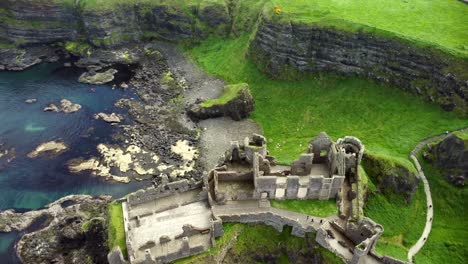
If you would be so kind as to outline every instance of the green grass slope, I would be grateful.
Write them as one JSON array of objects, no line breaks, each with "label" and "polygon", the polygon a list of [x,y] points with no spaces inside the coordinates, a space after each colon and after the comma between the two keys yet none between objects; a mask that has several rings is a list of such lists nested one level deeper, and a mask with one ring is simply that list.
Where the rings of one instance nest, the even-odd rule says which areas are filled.
[{"label": "green grass slope", "polygon": [[468,258],[468,230],[466,226],[466,220],[468,216],[468,210],[466,201],[468,200],[468,189],[465,187],[456,187],[447,182],[436,168],[419,158],[424,169],[425,175],[429,182],[434,206],[434,213],[432,229],[430,234],[426,243],[419,253],[414,258],[415,263],[420,264],[430,264],[447,263],[460,264],[465,263]]},{"label": "green grass slope", "polygon": [[287,200],[281,201],[275,200],[271,200],[271,206],[277,208],[291,211],[309,215],[313,216],[324,217],[328,217],[333,215],[337,215],[338,211],[336,201],[331,199],[332,200],[327,200],[323,201],[319,200]]},{"label": "green grass slope", "polygon": [[248,46],[248,35],[233,39],[210,38],[187,52],[206,72],[221,77],[230,84],[244,82],[249,83],[256,106],[252,118],[260,124],[269,142],[269,150],[283,163],[290,163],[306,150],[309,140],[320,132],[325,131],[335,139],[347,135],[358,136],[372,153],[390,156],[402,160],[408,160],[408,154],[417,143],[426,137],[468,125],[468,120],[449,112],[445,112],[435,105],[428,103],[417,97],[396,88],[357,78],[344,78],[329,74],[316,75],[301,81],[292,81],[272,80],[260,72],[253,63],[245,57]]},{"label": "green grass slope", "polygon": [[[328,24],[344,28],[359,28],[360,25],[378,29],[401,38],[432,45],[464,57],[468,57],[468,5],[456,0],[405,0],[377,0],[373,1],[363,0],[344,1],[328,0],[293,0],[272,0],[273,5],[279,6],[283,12],[280,16],[298,22],[320,24]],[[271,12],[274,13],[270,4]]]},{"label": "green grass slope", "polygon": [[370,194],[364,209],[365,215],[372,219],[384,227],[384,231],[376,247],[376,251],[383,255],[388,255],[402,260],[407,261],[407,254],[410,247],[416,243],[422,233],[425,225],[426,209],[424,189],[421,182],[409,206],[402,195],[387,193],[383,194],[374,192]]},{"label": "green grass slope", "polygon": [[127,258],[127,253],[124,223],[122,205],[123,204],[119,202],[115,202],[109,205],[109,213],[108,218],[109,216],[108,239],[108,244],[109,250],[112,250],[114,247],[119,246],[125,258]]}]

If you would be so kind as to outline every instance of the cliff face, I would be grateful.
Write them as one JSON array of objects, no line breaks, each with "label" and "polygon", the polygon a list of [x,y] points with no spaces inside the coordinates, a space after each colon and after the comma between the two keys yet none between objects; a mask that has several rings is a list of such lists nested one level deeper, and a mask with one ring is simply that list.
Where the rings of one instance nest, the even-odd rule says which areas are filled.
[{"label": "cliff face", "polygon": [[468,114],[468,60],[452,58],[448,55],[439,55],[437,51],[411,46],[399,41],[388,38],[379,37],[373,34],[359,32],[351,33],[330,28],[289,23],[268,21],[265,17],[260,23],[255,37],[251,44],[250,55],[265,72],[273,76],[281,76],[285,74],[299,74],[318,71],[330,71],[342,74],[355,74],[395,85],[439,104],[446,110],[456,109]]},{"label": "cliff face", "polygon": [[225,5],[215,3],[182,7],[174,4],[140,3],[135,4],[129,3],[116,4],[110,8],[103,9],[86,6],[86,2],[42,0],[5,0],[0,2],[0,43],[12,43],[18,46],[25,46],[54,43],[61,41],[87,41],[96,46],[114,46],[147,38],[174,41],[186,40],[195,41],[206,36],[210,33],[226,34],[229,29],[230,21],[228,10]]},{"label": "cliff face", "polygon": [[71,6],[67,6],[63,4],[57,4],[49,0],[2,0],[0,3],[0,41],[12,42],[18,45],[31,44],[38,44],[55,42],[65,40],[74,40],[77,38],[78,20],[76,10]]},{"label": "cliff face", "polygon": [[363,157],[363,166],[368,176],[381,192],[389,191],[393,193],[398,193],[403,195],[408,203],[411,201],[419,182],[415,172],[412,171],[404,165],[396,163],[383,157],[366,154]]}]

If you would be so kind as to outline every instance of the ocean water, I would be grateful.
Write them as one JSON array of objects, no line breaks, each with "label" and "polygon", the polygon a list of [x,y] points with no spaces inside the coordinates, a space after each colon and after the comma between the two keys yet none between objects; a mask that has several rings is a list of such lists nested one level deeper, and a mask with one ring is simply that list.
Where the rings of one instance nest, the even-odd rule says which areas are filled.
[{"label": "ocean water", "polygon": [[[53,201],[70,194],[108,194],[119,197],[149,184],[144,182],[134,182],[127,184],[106,181],[101,177],[92,176],[88,173],[73,174],[68,171],[66,165],[69,160],[80,157],[87,158],[96,154],[96,146],[100,143],[114,144],[111,135],[119,128],[93,118],[94,114],[100,112],[113,112],[125,114],[124,110],[115,107],[114,103],[120,98],[131,98],[137,96],[130,90],[114,89],[109,85],[89,85],[76,82],[81,70],[74,68],[64,68],[57,64],[42,64],[22,72],[0,72],[0,142],[7,148],[16,148],[16,158],[4,168],[0,168],[0,210],[8,209],[27,210],[40,208]],[[68,151],[56,157],[42,157],[34,159],[29,158],[25,155],[41,143],[58,139],[63,140],[69,147]],[[15,263],[12,245],[21,233],[16,232],[8,234],[0,234],[0,263]],[[71,114],[47,112],[43,112],[43,107],[51,102],[59,105],[60,100],[65,98],[81,105],[81,110]],[[26,104],[24,100],[34,98],[38,100],[35,104]]]}]

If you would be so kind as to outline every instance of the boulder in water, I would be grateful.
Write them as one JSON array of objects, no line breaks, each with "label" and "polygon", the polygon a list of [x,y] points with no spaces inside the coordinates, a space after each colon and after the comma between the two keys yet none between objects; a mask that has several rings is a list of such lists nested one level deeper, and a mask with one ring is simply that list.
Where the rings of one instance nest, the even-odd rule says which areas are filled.
[{"label": "boulder in water", "polygon": [[62,99],[60,102],[61,107],[61,111],[65,113],[71,113],[79,111],[81,109],[81,105],[74,103],[70,102],[72,101],[66,99]]},{"label": "boulder in water", "polygon": [[35,148],[32,152],[31,152],[26,155],[30,158],[36,158],[40,156],[47,156],[51,157],[56,156],[64,152],[68,149],[68,147],[64,142],[60,141],[50,141],[41,144]]},{"label": "boulder in water", "polygon": [[122,118],[120,115],[113,113],[109,114],[103,113],[99,113],[94,116],[96,120],[97,119],[101,119],[108,123],[114,124],[119,123],[120,123]]},{"label": "boulder in water", "polygon": [[31,99],[27,99],[26,98],[25,103],[32,104],[37,102],[37,99],[33,98]]},{"label": "boulder in water", "polygon": [[103,72],[99,72],[91,71],[83,73],[79,78],[79,82],[91,84],[103,84],[108,83],[114,80],[114,76],[118,71],[114,69],[107,69],[109,70]]},{"label": "boulder in water", "polygon": [[44,107],[43,111],[48,112],[58,112],[71,113],[76,112],[80,110],[82,106],[76,103],[71,102],[71,101],[66,99],[62,99],[60,102],[60,107],[52,103],[49,104],[45,107]]},{"label": "boulder in water", "polygon": [[43,111],[46,112],[59,112],[60,110],[55,104],[51,103],[49,104],[43,108]]}]

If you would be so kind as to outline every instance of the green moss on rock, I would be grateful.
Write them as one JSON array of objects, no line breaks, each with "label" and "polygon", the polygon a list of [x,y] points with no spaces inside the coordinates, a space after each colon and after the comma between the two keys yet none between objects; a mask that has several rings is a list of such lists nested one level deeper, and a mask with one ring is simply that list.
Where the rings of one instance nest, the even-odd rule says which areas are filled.
[{"label": "green moss on rock", "polygon": [[244,83],[239,83],[241,84],[228,85],[224,87],[223,93],[219,98],[207,100],[200,105],[203,107],[210,107],[216,105],[224,105],[237,97],[240,93],[245,92],[249,93],[250,95],[250,92],[248,84]]}]

